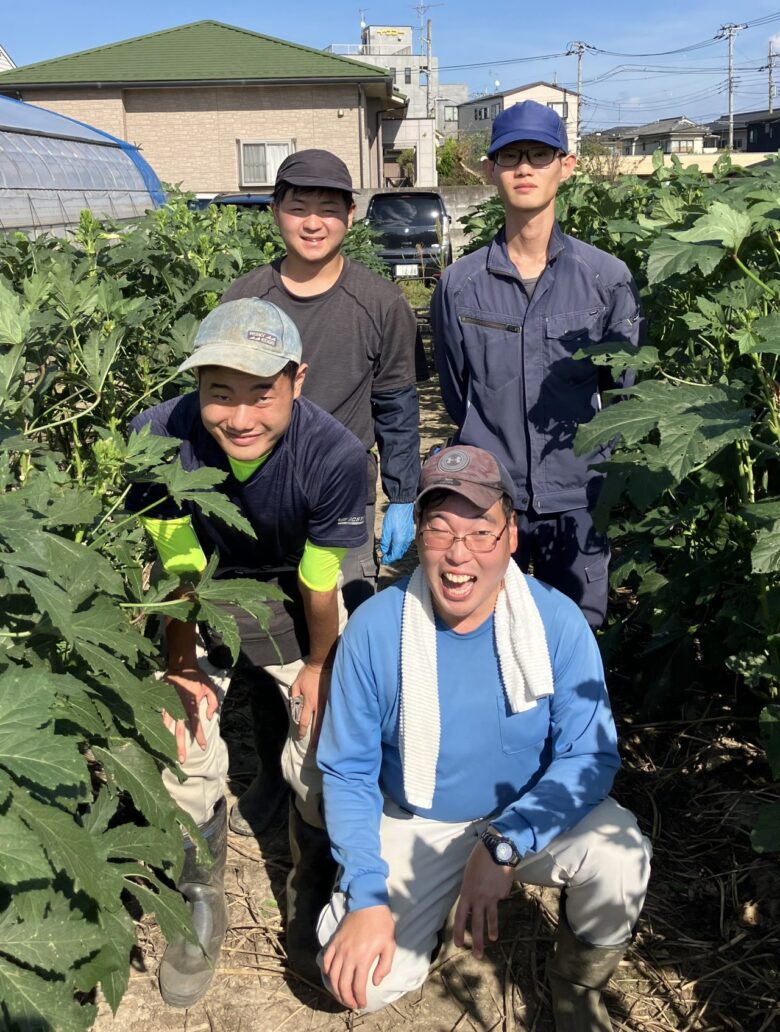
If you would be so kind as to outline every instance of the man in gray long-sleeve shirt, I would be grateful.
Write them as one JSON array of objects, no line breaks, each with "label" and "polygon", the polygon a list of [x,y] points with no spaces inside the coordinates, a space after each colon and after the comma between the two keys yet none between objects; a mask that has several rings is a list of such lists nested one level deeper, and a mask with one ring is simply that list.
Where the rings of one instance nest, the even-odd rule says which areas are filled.
[{"label": "man in gray long-sleeve shirt", "polygon": [[624,262],[562,232],[555,221],[555,197],[560,183],[572,175],[576,158],[569,153],[565,125],[554,111],[531,100],[510,107],[495,120],[484,173],[496,187],[506,213],[505,226],[488,246],[462,258],[444,272],[430,309],[443,400],[458,429],[457,441],[487,449],[507,466],[515,483],[519,533],[518,563],[577,602],[594,629],[603,621],[607,603],[609,549],[606,537],[594,528],[591,515],[602,477],[588,466],[607,458],[608,448],[587,456],[575,456],[573,444],[578,425],[588,422],[600,408],[603,390],[632,383],[630,374],[618,384],[588,360],[572,357],[581,349],[604,342],[639,344],[643,323],[636,287]]}]

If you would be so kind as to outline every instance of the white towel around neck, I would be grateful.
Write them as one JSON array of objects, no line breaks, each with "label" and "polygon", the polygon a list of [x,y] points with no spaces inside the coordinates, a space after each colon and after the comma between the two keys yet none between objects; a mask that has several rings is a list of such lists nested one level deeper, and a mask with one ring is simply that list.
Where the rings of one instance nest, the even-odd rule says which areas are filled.
[{"label": "white towel around neck", "polygon": [[[433,802],[441,733],[439,699],[435,618],[429,585],[419,565],[412,575],[404,595],[401,631],[400,746],[405,798],[415,807],[430,808]],[[553,694],[554,688],[548,648],[543,623],[524,576],[511,559],[494,610],[495,641],[500,675],[511,713],[516,714],[534,707],[540,698]]]}]

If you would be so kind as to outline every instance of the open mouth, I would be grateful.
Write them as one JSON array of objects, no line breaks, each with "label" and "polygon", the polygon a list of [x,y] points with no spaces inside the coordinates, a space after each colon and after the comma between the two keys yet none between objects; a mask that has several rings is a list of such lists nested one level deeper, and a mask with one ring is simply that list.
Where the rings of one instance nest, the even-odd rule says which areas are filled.
[{"label": "open mouth", "polygon": [[452,572],[446,572],[441,574],[440,580],[441,580],[444,596],[449,599],[454,600],[459,600],[467,597],[476,583],[476,577],[471,575],[451,573]]}]

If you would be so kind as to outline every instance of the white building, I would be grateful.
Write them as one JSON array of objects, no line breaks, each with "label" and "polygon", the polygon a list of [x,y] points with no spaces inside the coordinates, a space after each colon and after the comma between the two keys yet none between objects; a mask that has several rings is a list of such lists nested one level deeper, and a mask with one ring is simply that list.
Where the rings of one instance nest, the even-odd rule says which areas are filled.
[{"label": "white building", "polygon": [[427,187],[437,185],[436,160],[437,132],[442,136],[454,135],[457,130],[457,106],[467,95],[467,87],[462,84],[438,84],[438,58],[431,56],[429,63],[425,47],[420,46],[415,53],[414,30],[411,26],[362,26],[360,44],[330,44],[328,52],[351,57],[360,62],[387,69],[393,77],[395,90],[407,99],[407,108],[381,111],[385,175],[385,185],[399,185],[404,176],[398,160],[404,151],[415,151],[414,173],[404,185]]}]

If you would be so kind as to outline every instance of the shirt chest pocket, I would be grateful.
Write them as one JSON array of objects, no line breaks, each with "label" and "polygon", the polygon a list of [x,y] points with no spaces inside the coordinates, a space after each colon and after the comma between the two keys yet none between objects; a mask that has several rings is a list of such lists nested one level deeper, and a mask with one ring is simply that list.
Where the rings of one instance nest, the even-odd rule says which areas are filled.
[{"label": "shirt chest pocket", "polygon": [[549,707],[546,699],[541,700],[532,708],[519,713],[512,713],[504,693],[497,696],[498,716],[503,753],[510,754],[520,752],[526,749],[535,748],[541,751],[550,731],[550,722]]},{"label": "shirt chest pocket", "polygon": [[485,385],[492,390],[498,390],[520,376],[522,360],[522,327],[521,323],[504,314],[480,310],[464,309],[458,313],[464,344],[465,357],[470,375],[477,384]]},{"label": "shirt chest pocket", "polygon": [[594,366],[587,360],[575,360],[572,356],[579,350],[601,342],[603,338],[607,312],[606,306],[596,305],[592,307],[572,312],[548,316],[545,320],[545,346],[547,354],[547,367],[553,375],[569,383],[579,383],[595,376]]}]

